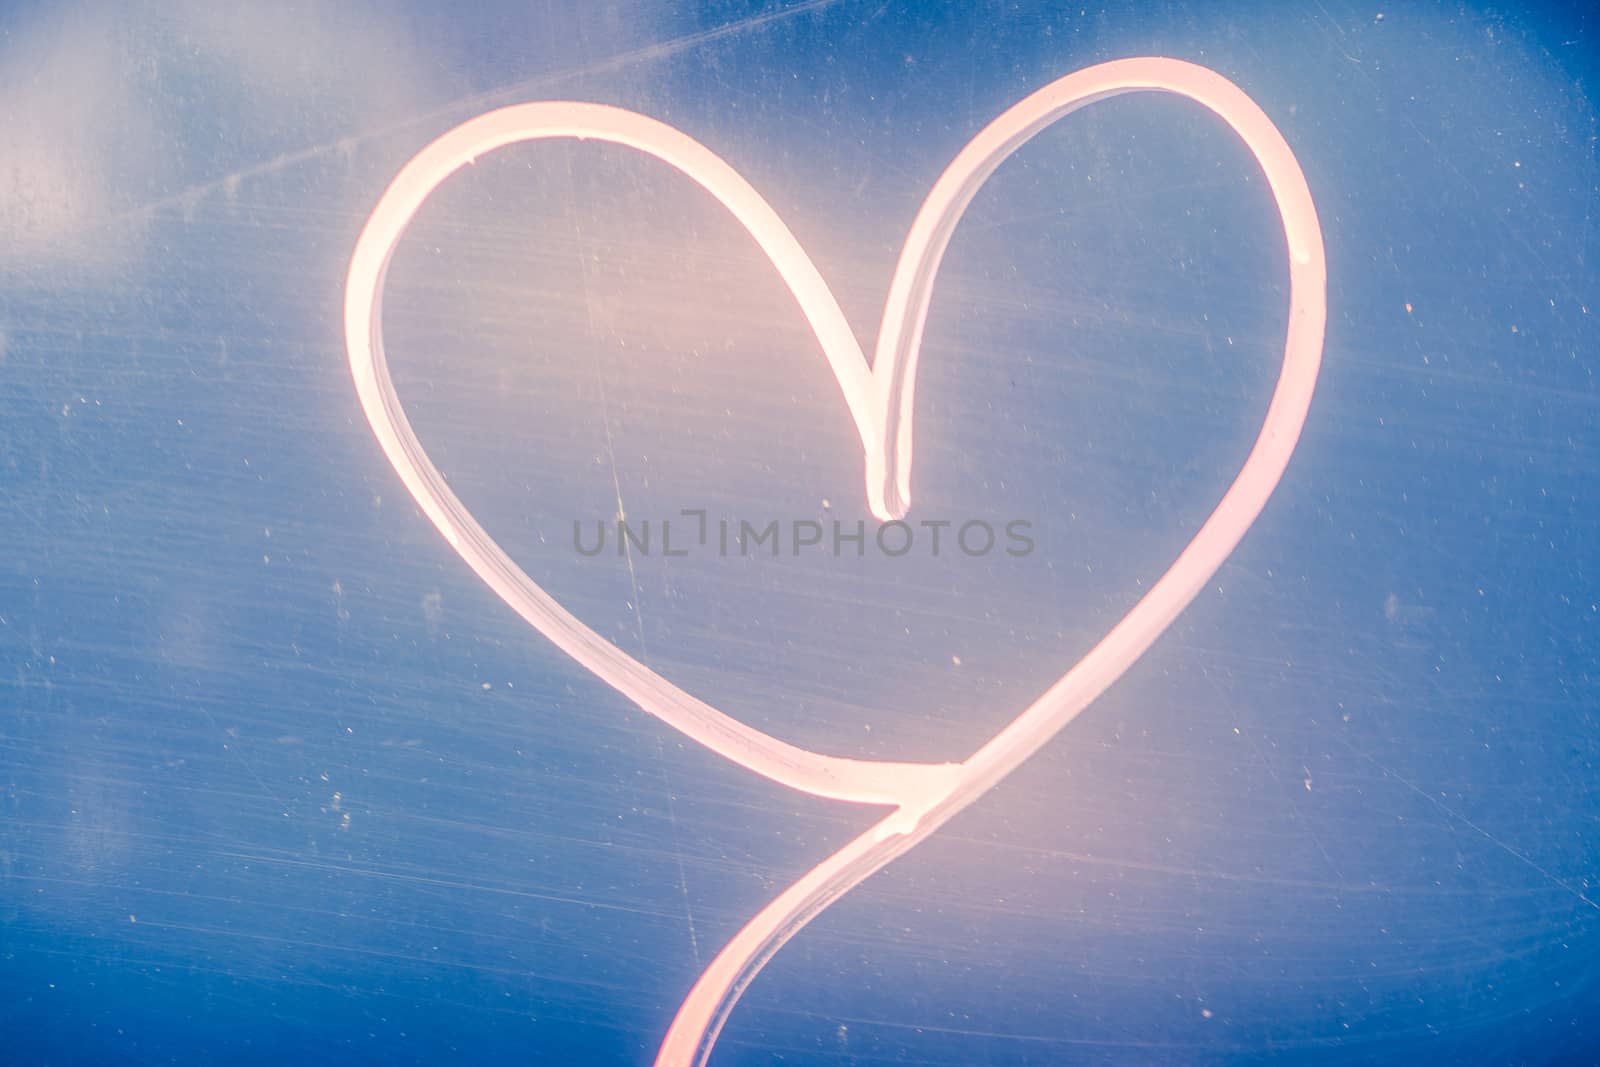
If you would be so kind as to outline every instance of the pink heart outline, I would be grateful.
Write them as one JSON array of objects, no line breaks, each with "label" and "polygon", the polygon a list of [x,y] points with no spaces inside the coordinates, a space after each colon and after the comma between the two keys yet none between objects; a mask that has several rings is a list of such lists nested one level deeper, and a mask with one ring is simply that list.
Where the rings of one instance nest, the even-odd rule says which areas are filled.
[{"label": "pink heart outline", "polygon": [[[973,138],[936,182],[914,220],[891,282],[871,367],[825,282],[771,206],[721,158],[676,129],[636,113],[604,105],[558,101],[514,105],[474,118],[441,136],[407,163],[384,193],[358,238],[346,282],[346,343],[358,398],[384,452],[419,506],[468,565],[517,613],[573,658],[639,706],[710,749],[772,780],[821,797],[892,806],[895,810],[808,872],[751,919],[718,954],[687,995],[660,1048],[657,1067],[704,1064],[733,1004],[768,959],[811,918],[874,872],[908,850],[1014,770],[1121,676],[1192,601],[1253,524],[1283,474],[1304,425],[1320,365],[1326,316],[1326,268],[1322,236],[1308,184],[1291,150],[1265,113],[1240,89],[1208,68],[1164,57],[1109,61],[1060,78],[1009,108]],[[566,611],[503,552],[449,488],[413,433],[388,374],[381,332],[382,289],[393,250],[421,203],[453,172],[495,148],[527,140],[573,138],[627,145],[674,166],[721,201],[767,253],[817,334],[863,442],[869,507],[880,520],[902,517],[909,507],[914,383],[929,299],[942,255],[965,208],[989,175],[1024,142],[1069,113],[1095,101],[1134,91],[1163,91],[1193,99],[1223,119],[1252,151],[1267,178],[1284,224],[1290,275],[1290,309],[1283,366],[1260,432],[1238,475],[1185,549],[1123,619],[1042,695],[962,763],[926,764],[855,760],[814,753],[756,730],[697,699],[629,657]]]}]

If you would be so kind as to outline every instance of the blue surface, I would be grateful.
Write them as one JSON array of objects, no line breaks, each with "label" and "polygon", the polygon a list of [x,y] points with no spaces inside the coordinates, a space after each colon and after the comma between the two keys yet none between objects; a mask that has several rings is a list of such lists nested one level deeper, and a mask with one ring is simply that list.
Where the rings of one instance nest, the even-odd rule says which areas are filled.
[{"label": "blue surface", "polygon": [[[239,7],[196,3],[0,8],[0,727],[0,1023],[6,1063],[648,1063],[679,1001],[714,951],[775,891],[867,824],[868,813],[790,793],[696,749],[587,676],[503,608],[418,514],[372,440],[349,383],[340,316],[344,272],[359,226],[396,169],[436,134],[492,106],[541,98],[603,100],[668,120],[730,160],[785,216],[868,339],[905,229],[934,176],[990,117],[1051,78],[1112,57],[1160,53],[1209,65],[1249,91],[1293,145],[1317,199],[1329,250],[1329,332],[1323,376],[1302,445],[1268,510],[1208,590],[1132,672],[1040,755],[938,835],[827,912],[778,955],[734,1012],[712,1064],[1594,1062],[1600,1055],[1600,725],[1597,381],[1595,30],[1578,15],[1454,6],[1171,4],[1128,15],[1070,5],[646,4]],[[674,516],[682,507],[750,520],[863,518],[860,454],[839,393],[790,298],[734,225],[683,180],[621,149],[555,144],[508,149],[455,177],[427,204],[395,260],[386,322],[397,380],[420,433],[459,492],[533,576],[619,645],[714,704],[784,738],[844,755],[961,759],[1095,642],[1180,549],[1244,457],[1276,372],[1286,307],[1283,240],[1257,170],[1223,125],[1181,100],[1141,94],[1071,115],[1005,165],[962,222],[938,284],[919,389],[915,518],[1032,521],[1040,547],[1026,558],[582,558],[569,544],[573,519]]]}]

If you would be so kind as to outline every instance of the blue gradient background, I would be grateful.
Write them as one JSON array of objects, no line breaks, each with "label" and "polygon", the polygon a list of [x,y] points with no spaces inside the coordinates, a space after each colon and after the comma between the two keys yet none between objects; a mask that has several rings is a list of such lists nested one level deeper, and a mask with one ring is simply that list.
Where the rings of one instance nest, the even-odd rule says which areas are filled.
[{"label": "blue gradient background", "polygon": [[[645,1063],[709,956],[776,891],[868,823],[869,813],[789,793],[695,748],[597,683],[512,616],[427,526],[378,452],[349,385],[340,318],[344,267],[362,221],[395,170],[434,135],[492,106],[546,97],[607,101],[668,120],[733,162],[782,212],[869,340],[903,233],[932,180],[970,135],[1025,92],[1096,61],[1156,53],[1208,64],[1250,92],[1294,146],[1317,198],[1328,247],[1330,313],[1324,374],[1300,450],[1263,517],[1202,598],[1127,676],[1034,760],[934,838],[828,911],[777,956],[734,1012],[713,1064],[1584,1063],[1600,1059],[1600,722],[1598,273],[1589,263],[1596,189],[1595,30],[1584,16],[1540,8],[1375,4],[901,5],[840,3],[364,5],[6,4],[0,10],[0,431],[0,1060],[11,1064]],[[731,713],[791,740],[848,756],[960,759],[1094,643],[1181,548],[1244,457],[1276,373],[1286,304],[1282,237],[1258,173],[1222,125],[1184,101],[1141,94],[1069,116],[1004,165],[958,230],[937,289],[918,391],[916,519],[1031,520],[1040,546],[1030,558],[582,559],[567,540],[573,518],[669,517],[685,506],[762,520],[862,518],[861,453],[825,364],[769,266],[687,182],[621,150],[554,144],[508,149],[453,179],[424,209],[394,264],[387,321],[396,377],[421,435],[460,493],[533,576],[624,649]]]}]

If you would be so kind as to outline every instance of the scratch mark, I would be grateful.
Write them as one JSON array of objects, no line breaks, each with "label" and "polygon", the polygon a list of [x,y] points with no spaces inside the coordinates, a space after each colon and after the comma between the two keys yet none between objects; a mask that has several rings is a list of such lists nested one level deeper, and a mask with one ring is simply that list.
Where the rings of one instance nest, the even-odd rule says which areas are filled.
[{"label": "scratch mark", "polygon": [[[662,782],[684,913],[693,959],[698,966],[702,961],[688,887],[681,838],[663,742],[658,734],[655,739],[658,768]],[[602,368],[596,360],[593,365],[598,389],[607,456],[615,494],[617,522],[625,523],[627,514],[621,489],[609,408],[609,396]],[[648,665],[650,661],[642,618],[641,596],[629,537],[623,534],[619,525],[619,538],[628,573],[640,662]],[[591,340],[598,340],[600,329],[599,315],[590,272],[590,261],[580,225],[577,229],[581,281]]]},{"label": "scratch mark", "polygon": [[1458,812],[1440,799],[1346,740],[1345,744],[1355,753],[1365,759],[1387,777],[1391,777],[1428,801],[1452,819],[1469,828],[1500,849],[1520,861],[1555,885],[1570,893],[1583,903],[1596,910],[1600,910],[1600,904],[1588,896],[1579,888],[1548,870],[1524,853],[1490,832],[1466,816]]},{"label": "scratch mark", "polygon": [[244,181],[279,173],[297,165],[318,161],[332,154],[352,155],[360,143],[406,131],[417,126],[467,111],[492,107],[581,78],[623,70],[636,65],[664,60],[695,48],[836,5],[842,0],[808,0],[802,3],[644,46],[588,63],[457,98],[444,105],[324,143],[281,154],[274,158],[99,218],[79,232],[87,232],[100,227],[145,220],[163,210],[178,206],[188,211],[211,194],[221,192],[233,197]]}]

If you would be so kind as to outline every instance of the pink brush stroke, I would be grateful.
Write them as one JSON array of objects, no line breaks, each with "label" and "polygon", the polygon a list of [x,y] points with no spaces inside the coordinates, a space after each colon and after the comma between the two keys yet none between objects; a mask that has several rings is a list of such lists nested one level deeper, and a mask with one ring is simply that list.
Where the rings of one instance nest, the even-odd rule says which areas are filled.
[{"label": "pink brush stroke", "polygon": [[[1291,150],[1267,116],[1241,89],[1209,69],[1173,59],[1150,57],[1107,62],[1060,78],[1011,107],[971,140],[939,178],[913,222],[891,283],[874,358],[870,366],[827,285],[803,249],[767,202],[720,157],[674,128],[627,110],[580,102],[540,102],[508,107],[470,120],[436,140],[403,167],[365,224],[349,269],[344,310],[348,353],[359,400],[387,457],[423,511],[473,570],[511,607],[552,642],[643,709],[729,760],[787,786],[828,799],[893,806],[895,810],[791,885],[739,930],[695,983],[669,1029],[656,1060],[658,1067],[703,1066],[734,1003],[767,960],[814,915],[927,836],[1015,769],[1119,678],[1191,602],[1244,536],[1282,476],[1304,425],[1319,370],[1326,317],[1326,268],[1321,231],[1308,185]],[[382,292],[389,261],[408,223],[427,197],[453,172],[496,148],[532,139],[571,138],[623,144],[660,159],[697,182],[729,210],[769,256],[817,334],[864,446],[867,502],[880,520],[902,517],[910,506],[914,380],[928,304],[941,257],[967,204],[1000,163],[1045,127],[1089,103],[1136,91],[1163,91],[1194,99],[1228,123],[1257,157],[1284,221],[1290,276],[1290,310],[1282,370],[1256,443],[1219,504],[1165,574],[1096,646],[998,734],[960,764],[926,764],[855,760],[814,753],[760,732],[695,698],[628,656],[565,610],[512,561],[453,494],[415,436],[387,371],[381,331]]]}]

